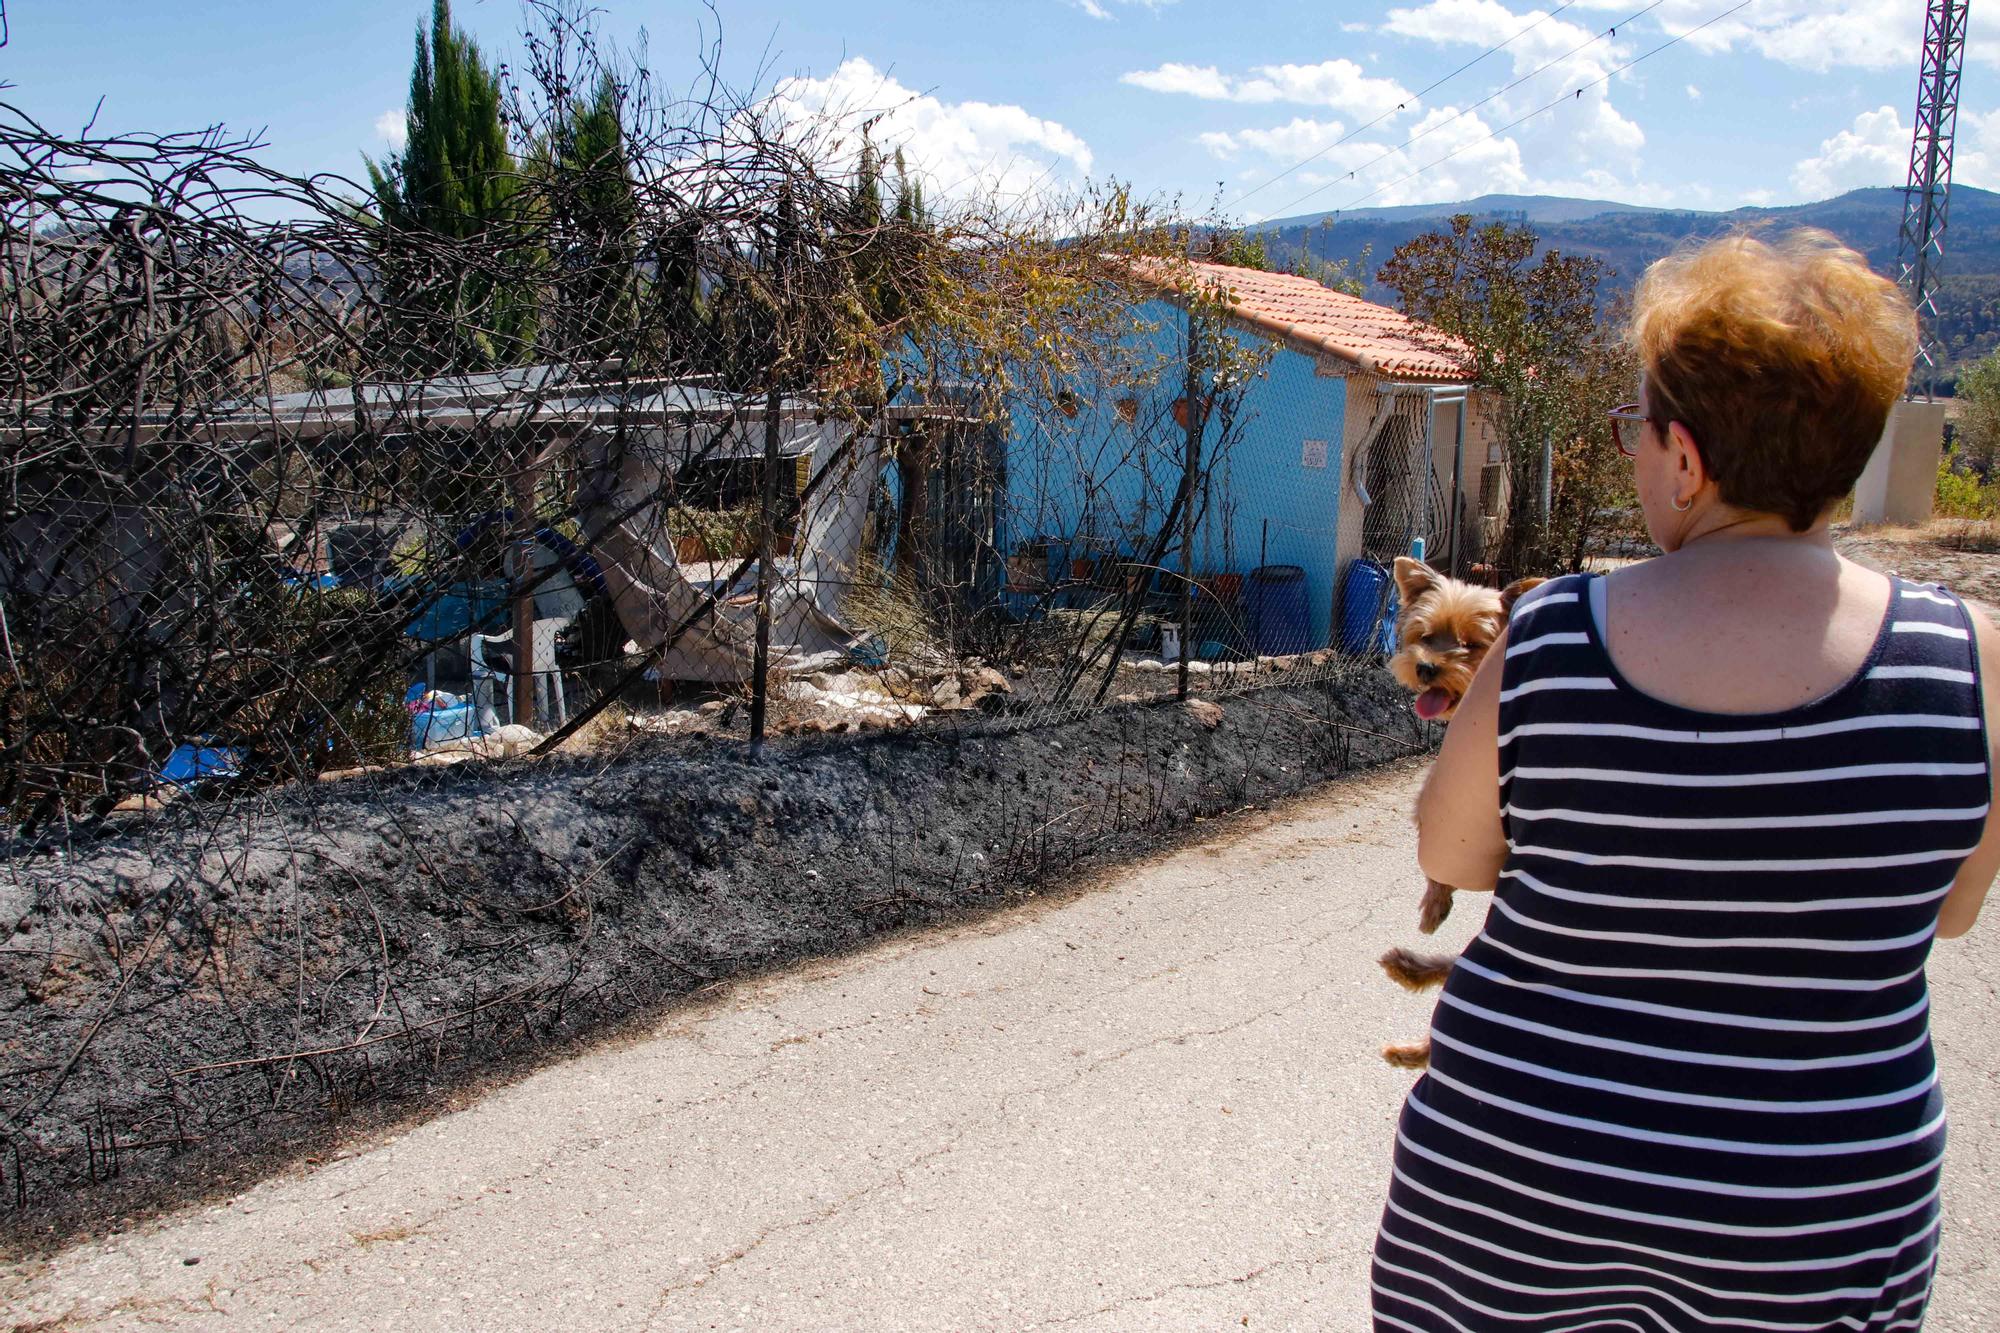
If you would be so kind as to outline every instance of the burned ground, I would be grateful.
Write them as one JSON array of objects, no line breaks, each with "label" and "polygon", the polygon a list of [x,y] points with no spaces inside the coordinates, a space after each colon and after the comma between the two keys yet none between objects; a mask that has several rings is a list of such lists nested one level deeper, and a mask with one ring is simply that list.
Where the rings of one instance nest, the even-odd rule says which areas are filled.
[{"label": "burned ground", "polygon": [[133,1213],[230,1188],[388,1117],[418,1113],[467,1088],[659,1012],[706,985],[1021,899],[1097,863],[1154,850],[1201,817],[1288,795],[1341,772],[1409,754],[1427,743],[1399,690],[1377,672],[1197,703],[1123,706],[1028,731],[993,724],[785,739],[753,765],[738,742],[708,737],[644,738],[614,758],[578,755],[393,773],[255,801],[175,806],[151,825],[60,854],[16,852],[0,880],[0,1055],[7,1139],[0,1146],[0,1214],[17,1248],[39,1249]]}]

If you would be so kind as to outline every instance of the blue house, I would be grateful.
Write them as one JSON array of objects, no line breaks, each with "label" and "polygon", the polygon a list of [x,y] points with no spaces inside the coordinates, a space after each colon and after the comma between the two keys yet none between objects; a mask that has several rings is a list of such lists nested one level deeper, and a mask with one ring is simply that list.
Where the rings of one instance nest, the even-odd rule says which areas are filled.
[{"label": "blue house", "polygon": [[[1338,642],[1344,576],[1355,559],[1388,560],[1422,539],[1433,561],[1462,572],[1479,558],[1483,516],[1505,511],[1497,445],[1482,397],[1468,390],[1462,346],[1396,311],[1331,289],[1304,277],[1197,262],[1184,269],[1156,268],[1158,295],[1136,306],[1136,327],[1105,365],[1082,368],[1050,392],[1017,395],[1004,448],[1004,496],[997,505],[996,540],[1008,568],[1003,600],[1018,613],[1151,574],[1178,590],[1187,573],[1229,620],[1229,603],[1255,603],[1273,579],[1288,583],[1294,608],[1284,630],[1216,647],[1291,652]],[[1191,280],[1208,285],[1228,301],[1227,336],[1264,367],[1245,387],[1233,418],[1210,417],[1202,438],[1191,569],[1177,525],[1164,545],[1160,571],[1144,571],[1181,482],[1186,450],[1187,308],[1171,293]]]}]

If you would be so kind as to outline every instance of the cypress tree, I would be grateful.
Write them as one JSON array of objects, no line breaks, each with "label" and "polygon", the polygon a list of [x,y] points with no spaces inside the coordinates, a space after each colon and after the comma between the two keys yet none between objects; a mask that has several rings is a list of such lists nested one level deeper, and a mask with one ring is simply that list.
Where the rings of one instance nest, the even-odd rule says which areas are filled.
[{"label": "cypress tree", "polygon": [[508,216],[509,203],[518,185],[518,172],[505,138],[499,83],[470,37],[453,28],[448,0],[435,0],[429,36],[419,27],[406,117],[407,141],[402,152],[391,156],[386,170],[368,161],[370,183],[385,222],[408,229],[421,229],[456,239],[477,238]]},{"label": "cypress tree", "polygon": [[[430,28],[417,30],[404,149],[382,165],[367,160],[370,184],[384,229],[382,252],[385,279],[394,300],[415,323],[403,331],[417,343],[409,349],[413,369],[470,368],[507,360],[519,351],[533,320],[527,295],[493,275],[509,258],[509,233],[520,179],[501,117],[501,85],[470,37],[453,27],[448,0],[435,0]],[[399,234],[428,235],[477,247],[464,263],[441,262],[434,247],[397,245]]]},{"label": "cypress tree", "polygon": [[614,77],[605,72],[588,101],[572,100],[557,118],[549,200],[557,231],[568,243],[560,264],[559,298],[564,326],[557,354],[596,356],[629,351],[625,344],[637,323],[637,257],[634,230],[638,211],[621,119],[622,92]]},{"label": "cypress tree", "polygon": [[656,321],[666,373],[674,375],[723,370],[716,342],[717,307],[722,303],[719,290],[713,303],[703,298],[699,250],[700,232],[698,220],[687,218],[673,222],[656,233],[653,243],[654,275],[648,297],[657,309]]},{"label": "cypress tree", "polygon": [[902,150],[898,148],[894,157],[897,179],[897,187],[894,214],[896,221],[907,231],[925,230],[930,225],[920,183],[910,178]]}]

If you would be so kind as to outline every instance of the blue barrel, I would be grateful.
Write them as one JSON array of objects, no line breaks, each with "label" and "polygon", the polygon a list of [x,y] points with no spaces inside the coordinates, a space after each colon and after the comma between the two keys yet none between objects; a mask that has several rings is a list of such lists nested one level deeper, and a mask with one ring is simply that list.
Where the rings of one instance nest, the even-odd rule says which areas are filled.
[{"label": "blue barrel", "polygon": [[1393,652],[1395,622],[1398,611],[1398,600],[1391,573],[1387,567],[1375,561],[1357,558],[1350,563],[1342,588],[1338,642],[1342,651],[1353,654]]},{"label": "blue barrel", "polygon": [[1264,565],[1251,571],[1245,583],[1243,596],[1247,625],[1256,652],[1261,655],[1294,654],[1309,648],[1310,622],[1305,571],[1297,565]]}]

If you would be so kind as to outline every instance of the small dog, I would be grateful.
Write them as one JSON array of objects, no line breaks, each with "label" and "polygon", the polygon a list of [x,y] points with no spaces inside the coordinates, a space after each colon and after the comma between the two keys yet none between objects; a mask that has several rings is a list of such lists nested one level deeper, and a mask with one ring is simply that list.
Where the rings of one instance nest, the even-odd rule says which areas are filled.
[{"label": "small dog", "polygon": [[[1397,680],[1415,693],[1414,712],[1425,721],[1442,721],[1450,719],[1519,597],[1543,581],[1538,578],[1520,579],[1499,591],[1444,576],[1417,559],[1402,556],[1395,561],[1394,576],[1401,602],[1397,626],[1400,647],[1387,664]],[[1456,961],[1448,955],[1421,955],[1397,946],[1383,955],[1379,962],[1390,977],[1411,991],[1421,991],[1443,982]],[[1425,934],[1434,933],[1451,912],[1454,889],[1428,878],[1420,906],[1419,929]],[[1420,1069],[1429,1066],[1429,1038],[1419,1042],[1389,1044],[1382,1049],[1385,1060],[1400,1067]]]}]

